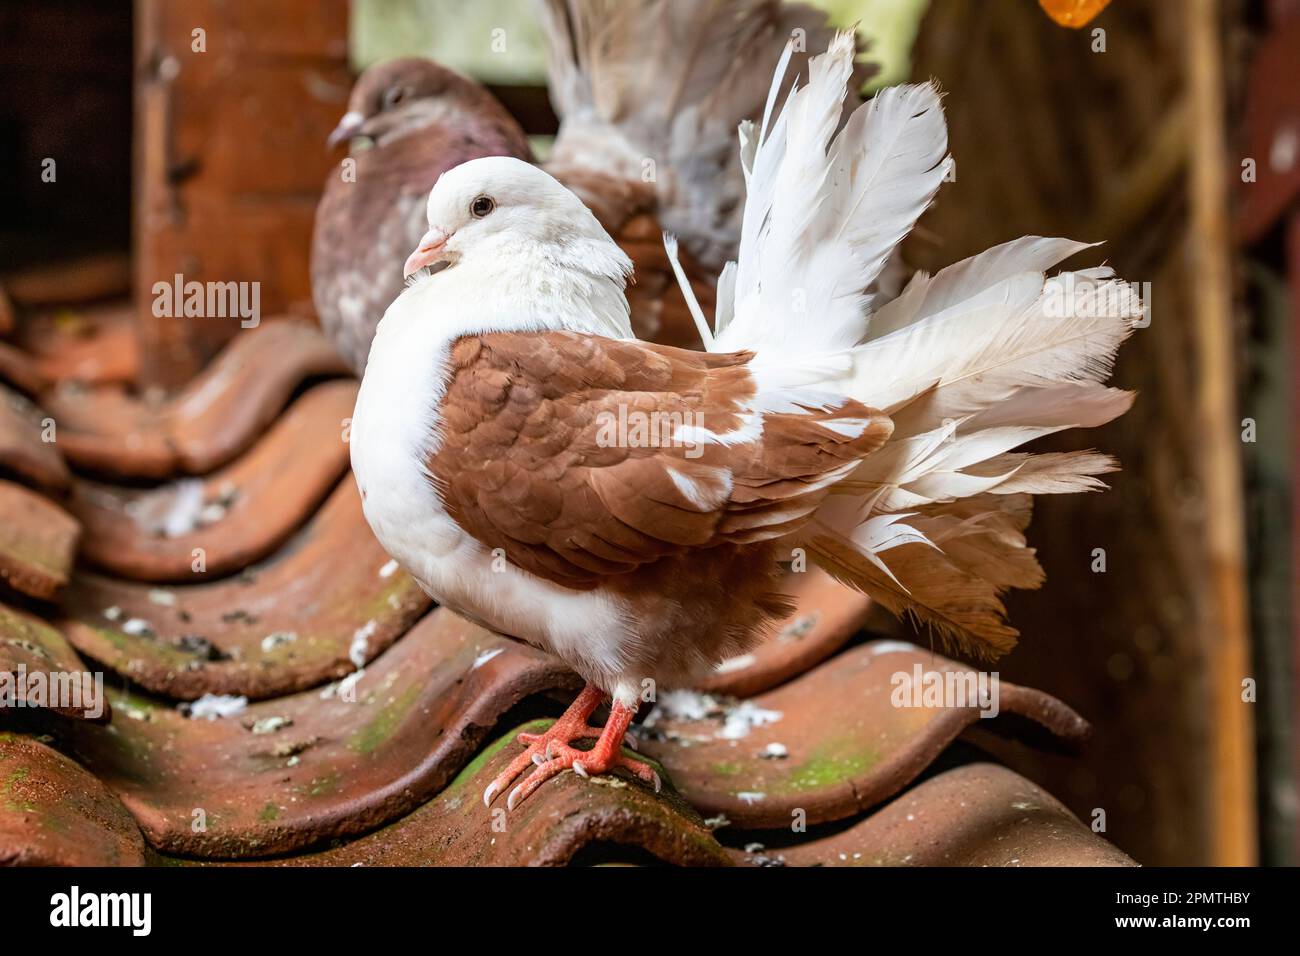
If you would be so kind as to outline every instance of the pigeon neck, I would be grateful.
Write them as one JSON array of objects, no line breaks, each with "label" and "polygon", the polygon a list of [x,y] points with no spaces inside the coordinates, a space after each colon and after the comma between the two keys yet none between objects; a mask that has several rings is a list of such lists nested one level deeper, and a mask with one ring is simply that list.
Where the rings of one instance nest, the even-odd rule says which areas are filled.
[{"label": "pigeon neck", "polygon": [[413,281],[407,294],[438,304],[440,311],[454,302],[456,335],[506,331],[576,331],[616,338],[632,338],[621,251],[610,240],[579,237],[562,242],[540,243],[528,241],[483,245],[439,273]]}]

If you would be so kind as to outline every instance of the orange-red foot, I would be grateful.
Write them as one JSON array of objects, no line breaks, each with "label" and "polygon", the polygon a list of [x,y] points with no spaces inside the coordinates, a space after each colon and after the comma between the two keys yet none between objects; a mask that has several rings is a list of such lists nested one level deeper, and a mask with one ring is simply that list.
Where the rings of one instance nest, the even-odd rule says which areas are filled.
[{"label": "orange-red foot", "polygon": [[[635,710],[615,702],[611,708],[610,718],[603,729],[591,728],[586,722],[602,698],[601,690],[588,684],[577,700],[553,725],[541,734],[521,733],[517,738],[528,746],[484,791],[485,807],[531,764],[535,765],[533,771],[507,797],[507,809],[511,810],[534,792],[547,780],[569,768],[582,777],[605,773],[622,766],[659,791],[662,783],[656,772],[646,764],[623,756],[619,750]],[[570,745],[574,740],[597,738],[595,746],[590,751],[581,751]]]}]

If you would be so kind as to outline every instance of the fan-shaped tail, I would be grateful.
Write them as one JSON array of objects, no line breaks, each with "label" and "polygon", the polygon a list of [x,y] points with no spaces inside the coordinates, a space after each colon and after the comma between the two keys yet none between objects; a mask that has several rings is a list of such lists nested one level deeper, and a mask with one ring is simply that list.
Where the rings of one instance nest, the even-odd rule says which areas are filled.
[{"label": "fan-shaped tail", "polygon": [[1080,492],[1105,488],[1099,476],[1118,468],[1113,458],[1093,451],[1033,454],[1014,450],[1024,443],[1065,429],[1099,426],[1126,412],[1134,393],[1105,386],[1117,350],[1143,313],[1135,291],[1103,269],[1044,277],[1051,260],[1082,248],[1068,241],[1027,238],[1001,246],[930,276],[917,275],[896,300],[871,317],[867,341],[851,350],[853,370],[834,386],[886,412],[896,426],[890,441],[839,484],[807,529],[813,554],[838,576],[868,591],[896,612],[908,611],[964,651],[992,656],[1009,649],[1017,634],[1006,622],[1000,595],[1009,587],[1036,588],[1043,577],[1024,536],[1033,494]]},{"label": "fan-shaped tail", "polygon": [[776,111],[786,63],[779,64],[761,126],[741,125],[741,154],[748,187],[738,261],[726,265],[720,277],[712,351],[754,350],[759,384],[788,403],[817,409],[846,394],[892,418],[890,441],[856,465],[795,536],[826,569],[899,613],[910,613],[967,653],[995,656],[1013,646],[1017,633],[1007,623],[1000,595],[1009,587],[1037,588],[1043,574],[1024,538],[1034,494],[1086,491],[1105,487],[1098,477],[1118,467],[1112,458],[1092,451],[1040,454],[1015,451],[1024,443],[1064,429],[1102,425],[1128,410],[1133,394],[1105,386],[1117,351],[1143,313],[1137,293],[1105,268],[1047,276],[1049,268],[1088,246],[1063,239],[1029,237],[1006,243],[931,275],[917,274],[891,302],[875,301],[868,288],[931,201],[951,166],[938,92],[929,84],[885,90],[836,130],[853,57],[852,41],[842,34],[810,64],[806,86],[793,90]]}]

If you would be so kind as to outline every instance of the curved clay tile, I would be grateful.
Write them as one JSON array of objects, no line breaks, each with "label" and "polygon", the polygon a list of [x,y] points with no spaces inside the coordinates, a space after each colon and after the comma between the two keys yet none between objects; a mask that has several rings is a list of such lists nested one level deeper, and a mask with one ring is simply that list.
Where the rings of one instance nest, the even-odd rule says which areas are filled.
[{"label": "curved clay tile", "polygon": [[139,370],[139,348],[136,334],[134,308],[128,300],[77,308],[47,309],[25,315],[16,340],[27,356],[26,361],[36,374],[53,383],[73,381],[88,384],[130,383],[136,380]]},{"label": "curved clay tile", "polygon": [[266,698],[297,691],[343,677],[385,650],[428,609],[430,602],[416,583],[387,557],[366,524],[355,482],[345,477],[317,515],[282,551],[237,577],[209,583],[165,588],[79,574],[61,601],[65,634],[83,653],[110,666],[150,692],[181,699],[195,699],[206,693]]},{"label": "curved clay tile", "polygon": [[784,591],[797,599],[796,611],[780,625],[779,629],[751,652],[723,663],[717,674],[697,685],[701,691],[743,697],[761,693],[809,670],[838,650],[865,625],[876,607],[866,595],[840,584],[819,568],[813,567],[805,573],[787,575]]},{"label": "curved clay tile", "polygon": [[[644,751],[662,762],[684,796],[706,816],[722,814],[740,827],[789,827],[796,811],[802,810],[809,824],[841,819],[861,811],[897,793],[930,764],[965,728],[982,719],[975,707],[894,706],[895,675],[931,672],[970,673],[969,669],[909,643],[880,641],[854,648],[788,684],[748,701],[718,701],[688,692],[681,696],[665,695],[641,732]],[[1050,732],[1069,740],[1080,740],[1087,735],[1088,725],[1068,707],[1040,692],[1003,682],[999,686],[999,710],[1045,721]]]},{"label": "curved clay tile", "polygon": [[849,828],[834,834],[777,849],[769,847],[737,855],[738,862],[754,864],[782,863],[793,866],[1132,866],[1135,861],[1094,833],[1049,793],[1012,771],[995,764],[977,763],[953,768],[923,782]]},{"label": "curved clay tile", "polygon": [[237,335],[206,369],[173,398],[154,403],[130,396],[113,386],[93,389],[58,389],[48,395],[46,404],[60,424],[60,444],[69,460],[81,468],[124,477],[166,478],[176,473],[205,474],[226,463],[250,445],[275,418],[295,389],[312,377],[346,375],[346,369],[334,349],[313,324],[295,320],[273,320]]},{"label": "curved clay tile", "polygon": [[188,719],[173,708],[132,697],[115,698],[115,719],[111,729],[77,724],[72,738],[74,754],[122,799],[153,846],[165,852],[202,857],[239,858],[280,854],[330,838],[367,832],[406,813],[441,790],[469,760],[502,715],[527,696],[559,688],[576,689],[579,681],[554,659],[474,627],[444,609],[437,609],[366,669],[351,691],[345,683],[250,705],[240,713],[219,719]]},{"label": "curved clay tile", "polygon": [[[684,866],[727,865],[732,861],[694,811],[667,787],[658,796],[642,785],[619,777],[597,777],[583,780],[568,772],[552,780],[507,815],[500,804],[491,811],[482,804],[482,793],[491,781],[520,750],[516,733],[544,729],[551,721],[534,721],[496,739],[437,796],[397,822],[342,846],[316,853],[274,862],[270,865],[317,866],[477,866],[566,865],[585,848],[599,845],[607,856],[618,859],[621,849],[634,850],[633,859],[645,852],[663,862]],[[506,829],[493,826],[498,820]]]},{"label": "curved clay tile", "polygon": [[133,282],[131,259],[128,253],[115,251],[78,256],[74,263],[60,261],[29,266],[5,276],[6,290],[14,303],[27,308],[38,308],[44,306],[73,306],[88,302],[127,295]]},{"label": "curved clay tile", "polygon": [[29,396],[35,396],[49,386],[49,381],[40,371],[26,353],[7,343],[0,341],[0,382],[6,383]]},{"label": "curved clay tile", "polygon": [[[102,692],[102,680],[97,688],[93,677],[62,634],[42,620],[0,603],[0,672],[9,675],[42,675],[45,685],[41,692],[43,699],[36,700],[31,697],[30,681],[16,680],[5,695],[23,701],[22,706],[38,706],[69,717],[107,723],[112,717],[108,696]],[[69,696],[54,698],[49,682],[50,675],[57,675],[61,681],[59,693]],[[68,679],[75,681],[76,686],[69,684]],[[0,706],[0,717],[5,709]]]},{"label": "curved clay tile", "polygon": [[179,469],[166,415],[167,406],[160,396],[150,395],[146,400],[130,394],[123,385],[113,384],[86,389],[79,385],[66,383],[46,393],[44,400],[58,424],[61,448],[71,463],[82,469],[114,476],[157,479],[167,478]]},{"label": "curved clay tile", "polygon": [[[307,518],[347,469],[348,452],[343,425],[354,407],[357,387],[353,381],[338,381],[315,386],[296,401],[252,449],[232,464],[203,479],[189,478],[146,491],[76,481],[69,507],[85,528],[80,555],[102,568],[125,577],[155,582],[203,580],[239,570],[275,549]],[[196,563],[196,548],[201,553],[202,563]]]},{"label": "curved clay tile", "polygon": [[13,305],[4,286],[0,284],[0,336],[8,336],[14,331],[16,324],[16,317]]},{"label": "curved clay tile", "polygon": [[[16,392],[0,384],[0,474],[13,476],[44,491],[52,493],[65,491],[70,481],[70,473],[61,453],[60,434],[56,426],[52,433],[48,428],[50,416]],[[53,434],[55,441],[46,441],[45,436]]]},{"label": "curved clay tile", "polygon": [[10,733],[0,733],[0,780],[3,784],[4,799],[0,799],[0,865],[53,866],[138,866],[144,864],[144,841],[130,814],[100,781],[62,754],[33,739]]},{"label": "curved clay tile", "polygon": [[81,531],[78,522],[50,500],[19,485],[0,480],[0,577],[16,590],[42,600],[52,600],[68,580],[74,559],[77,539]]}]

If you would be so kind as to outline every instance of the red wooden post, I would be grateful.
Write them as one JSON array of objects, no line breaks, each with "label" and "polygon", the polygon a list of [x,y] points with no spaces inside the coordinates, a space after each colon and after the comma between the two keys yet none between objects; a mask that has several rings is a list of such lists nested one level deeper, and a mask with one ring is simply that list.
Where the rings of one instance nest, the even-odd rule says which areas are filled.
[{"label": "red wooden post", "polygon": [[346,0],[285,0],[272,4],[195,0],[183,4],[156,0],[136,0],[136,111],[135,290],[143,350],[143,379],[150,384],[174,385],[189,379],[241,326],[241,316],[185,316],[176,302],[159,301],[156,284],[174,285],[177,274],[187,283],[257,283],[239,288],[249,306],[255,300],[261,318],[311,311],[308,258],[315,203],[332,160],[324,140],[344,109],[349,87]]}]

